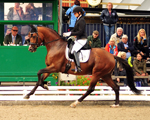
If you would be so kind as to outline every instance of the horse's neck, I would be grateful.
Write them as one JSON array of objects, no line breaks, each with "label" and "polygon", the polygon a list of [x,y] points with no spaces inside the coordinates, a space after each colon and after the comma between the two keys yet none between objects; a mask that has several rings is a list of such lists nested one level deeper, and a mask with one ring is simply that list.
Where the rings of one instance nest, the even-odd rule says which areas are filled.
[{"label": "horse's neck", "polygon": [[61,55],[65,54],[65,50],[67,43],[68,42],[66,42],[60,38],[59,40],[49,43],[45,45],[47,49],[47,51],[48,51],[53,54],[56,53],[55,55],[57,55],[57,52],[60,56]]},{"label": "horse's neck", "polygon": [[46,47],[48,52],[52,53],[54,56],[54,52],[55,53],[65,54],[65,49],[67,44],[68,43],[64,41],[58,34],[53,31],[48,32],[48,30],[46,29],[39,28],[39,30],[43,35],[43,37],[45,44]]}]

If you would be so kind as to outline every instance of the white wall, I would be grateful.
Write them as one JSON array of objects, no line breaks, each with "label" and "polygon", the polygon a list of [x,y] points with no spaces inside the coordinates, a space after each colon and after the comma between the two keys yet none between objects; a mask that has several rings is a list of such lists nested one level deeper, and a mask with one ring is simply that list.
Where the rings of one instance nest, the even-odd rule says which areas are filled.
[{"label": "white wall", "polygon": [[[133,10],[150,10],[150,0],[103,0],[103,2],[107,2],[118,3],[122,3],[135,4],[139,4],[142,6],[130,6],[130,9]],[[112,8],[119,9],[128,9],[128,6],[118,5],[114,5],[114,7]],[[103,8],[106,8],[106,5],[103,5]]]}]

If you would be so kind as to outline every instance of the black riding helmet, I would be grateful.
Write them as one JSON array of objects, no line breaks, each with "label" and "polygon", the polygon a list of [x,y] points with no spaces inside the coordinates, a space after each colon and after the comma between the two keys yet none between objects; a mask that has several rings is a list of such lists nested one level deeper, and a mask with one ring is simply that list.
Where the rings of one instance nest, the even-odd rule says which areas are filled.
[{"label": "black riding helmet", "polygon": [[78,6],[73,9],[73,13],[77,13],[81,12],[81,14],[84,14],[84,12],[82,8],[83,7]]}]

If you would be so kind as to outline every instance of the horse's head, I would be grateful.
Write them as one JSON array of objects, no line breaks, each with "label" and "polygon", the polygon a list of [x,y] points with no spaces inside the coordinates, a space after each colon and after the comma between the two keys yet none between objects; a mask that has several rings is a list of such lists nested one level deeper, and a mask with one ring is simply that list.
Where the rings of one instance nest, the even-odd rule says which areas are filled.
[{"label": "horse's head", "polygon": [[28,51],[29,50],[31,52],[35,52],[36,50],[40,45],[42,41],[37,30],[37,28],[32,25],[29,26],[31,26],[31,30],[28,35],[30,43]]}]

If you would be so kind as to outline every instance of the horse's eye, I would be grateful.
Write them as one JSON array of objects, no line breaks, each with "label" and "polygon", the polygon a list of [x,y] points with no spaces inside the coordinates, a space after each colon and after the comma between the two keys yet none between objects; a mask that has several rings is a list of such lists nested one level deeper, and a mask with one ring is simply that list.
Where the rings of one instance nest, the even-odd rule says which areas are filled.
[{"label": "horse's eye", "polygon": [[37,36],[33,36],[33,39],[37,38],[35,37]]}]

